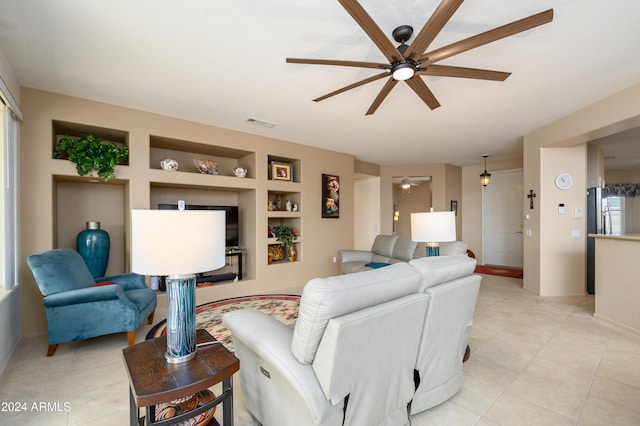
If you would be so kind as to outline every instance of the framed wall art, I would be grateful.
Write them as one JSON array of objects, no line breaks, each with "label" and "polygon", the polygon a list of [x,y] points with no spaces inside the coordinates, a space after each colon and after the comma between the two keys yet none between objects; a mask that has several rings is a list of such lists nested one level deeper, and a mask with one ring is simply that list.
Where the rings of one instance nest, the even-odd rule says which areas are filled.
[{"label": "framed wall art", "polygon": [[339,190],[340,186],[339,181],[339,176],[326,174],[322,174],[322,218],[339,218]]},{"label": "framed wall art", "polygon": [[291,163],[280,162],[276,161],[271,161],[271,180],[278,180],[291,181],[293,180],[292,165]]},{"label": "framed wall art", "polygon": [[458,204],[457,200],[451,200],[451,206],[450,210],[456,213],[455,214],[457,217],[458,211]]}]

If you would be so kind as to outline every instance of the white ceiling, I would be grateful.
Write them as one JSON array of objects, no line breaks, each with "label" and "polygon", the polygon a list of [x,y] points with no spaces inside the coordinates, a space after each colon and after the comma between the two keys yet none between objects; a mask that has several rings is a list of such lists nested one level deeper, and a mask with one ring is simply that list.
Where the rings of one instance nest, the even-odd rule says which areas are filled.
[{"label": "white ceiling", "polygon": [[[382,164],[447,162],[461,166],[482,163],[482,154],[489,153],[492,161],[521,158],[522,135],[640,81],[640,2],[636,0],[478,0],[464,2],[428,51],[553,7],[554,22],[450,58],[440,64],[513,72],[505,82],[423,77],[442,106],[432,111],[403,83],[398,84],[373,116],[364,115],[386,80],[380,80],[315,104],[312,99],[375,74],[378,70],[285,63],[285,57],[293,57],[385,62],[383,55],[336,0],[134,0],[0,0],[0,47],[22,86],[72,95],[352,154],[361,160]],[[436,0],[381,1],[361,0],[362,5],[387,35],[401,24],[413,25],[416,35],[440,1]],[[277,124],[272,128],[263,128],[244,122],[249,117]]]}]

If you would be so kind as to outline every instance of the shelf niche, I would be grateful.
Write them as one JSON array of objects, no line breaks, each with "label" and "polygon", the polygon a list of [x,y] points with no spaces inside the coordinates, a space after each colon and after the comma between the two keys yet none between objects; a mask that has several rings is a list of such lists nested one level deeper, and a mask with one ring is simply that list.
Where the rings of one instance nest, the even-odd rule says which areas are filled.
[{"label": "shelf niche", "polygon": [[217,167],[218,175],[235,177],[233,170],[239,166],[247,169],[247,174],[245,178],[255,179],[255,153],[243,150],[187,141],[152,135],[150,138],[150,160],[149,167],[152,169],[161,169],[160,162],[166,156],[171,156],[178,162],[179,166],[177,172],[182,172],[202,174],[195,165],[193,159],[200,158],[211,160],[217,163]]},{"label": "shelf niche", "polygon": [[[239,238],[239,246],[243,252],[243,280],[255,279],[256,273],[254,258],[256,252],[253,248],[256,244],[254,228],[255,218],[255,205],[256,191],[251,189],[247,190],[232,190],[227,188],[205,187],[198,188],[187,185],[152,183],[150,187],[150,209],[157,209],[159,204],[177,204],[179,200],[184,200],[186,205],[238,206]],[[227,257],[227,262],[234,263],[212,273],[236,272],[238,257]]]},{"label": "shelf niche", "polygon": [[[92,135],[107,142],[112,142],[121,148],[124,146],[129,146],[129,132],[125,131],[83,124],[52,120],[52,142],[51,153],[53,154],[59,141],[65,136],[78,137],[85,135]],[[120,165],[129,165],[129,159],[127,158],[120,163]]]},{"label": "shelf niche", "polygon": [[[271,155],[268,155],[268,178],[270,181],[285,182],[293,182],[300,183],[302,182],[301,178],[302,166],[300,160],[291,158]],[[290,166],[290,171],[292,174],[292,180],[284,179],[280,179],[274,178],[273,173],[273,162],[278,163],[282,163],[286,165]]]}]

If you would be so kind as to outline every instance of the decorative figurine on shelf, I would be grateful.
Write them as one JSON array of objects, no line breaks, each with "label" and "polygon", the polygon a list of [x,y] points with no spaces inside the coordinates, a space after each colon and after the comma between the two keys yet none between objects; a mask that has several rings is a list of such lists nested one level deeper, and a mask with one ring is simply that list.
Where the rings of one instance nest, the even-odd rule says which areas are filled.
[{"label": "decorative figurine on shelf", "polygon": [[274,209],[274,204],[272,200],[268,200],[268,207],[267,205],[268,211],[273,211]]},{"label": "decorative figurine on shelf", "polygon": [[239,178],[243,178],[246,177],[247,172],[247,168],[239,166],[233,169],[233,171],[234,175]]},{"label": "decorative figurine on shelf", "polygon": [[298,210],[298,204],[296,203],[294,203],[292,209],[293,212],[297,212]]},{"label": "decorative figurine on shelf", "polygon": [[178,162],[171,156],[165,156],[160,162],[160,164],[163,170],[170,171],[177,171],[178,169]]},{"label": "decorative figurine on shelf", "polygon": [[293,207],[291,202],[292,201],[288,200],[286,202],[286,210],[289,212],[291,212]]}]

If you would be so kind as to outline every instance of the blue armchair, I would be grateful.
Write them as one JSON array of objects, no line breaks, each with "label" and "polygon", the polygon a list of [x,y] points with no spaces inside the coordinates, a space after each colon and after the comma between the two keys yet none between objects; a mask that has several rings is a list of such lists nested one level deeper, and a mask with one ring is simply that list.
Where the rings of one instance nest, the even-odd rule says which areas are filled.
[{"label": "blue armchair", "polygon": [[42,295],[48,324],[48,345],[47,356],[53,356],[59,343],[66,343],[118,332],[127,332],[129,346],[133,345],[136,331],[146,317],[152,324],[157,300],[155,292],[146,286],[142,275],[129,273],[94,279],[80,254],[70,249],[54,249],[42,253],[29,256],[27,261]]}]

